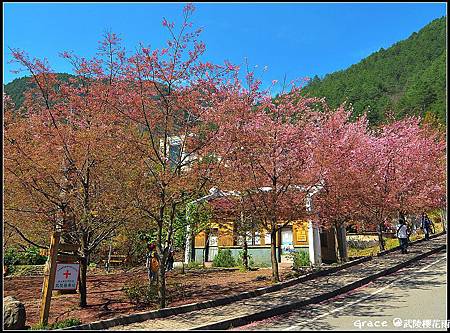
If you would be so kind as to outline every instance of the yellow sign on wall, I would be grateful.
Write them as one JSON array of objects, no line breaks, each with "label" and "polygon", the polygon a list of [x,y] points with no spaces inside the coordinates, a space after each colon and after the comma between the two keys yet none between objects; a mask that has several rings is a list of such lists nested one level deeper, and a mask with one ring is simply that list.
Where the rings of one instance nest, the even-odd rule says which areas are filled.
[{"label": "yellow sign on wall", "polygon": [[307,230],[303,229],[305,228],[300,227],[298,230],[297,235],[297,241],[300,242],[307,242]]},{"label": "yellow sign on wall", "polygon": [[307,245],[308,241],[308,223],[306,222],[297,222],[295,225],[295,239],[297,244],[300,245]]}]

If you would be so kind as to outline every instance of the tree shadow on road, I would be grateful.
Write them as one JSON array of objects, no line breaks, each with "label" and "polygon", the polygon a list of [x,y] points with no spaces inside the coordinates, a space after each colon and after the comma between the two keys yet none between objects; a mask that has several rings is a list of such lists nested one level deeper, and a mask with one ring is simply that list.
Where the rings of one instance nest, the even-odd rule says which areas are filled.
[{"label": "tree shadow on road", "polygon": [[[447,272],[443,270],[424,270],[415,275],[410,274],[418,271],[418,267],[414,265],[403,270],[379,279],[361,287],[318,304],[305,306],[283,315],[277,316],[276,322],[270,320],[262,321],[260,325],[256,324],[250,325],[249,329],[271,329],[269,328],[296,330],[339,330],[343,327],[334,325],[330,319],[344,319],[348,317],[348,329],[359,329],[354,323],[356,319],[367,320],[387,320],[389,327],[394,328],[388,318],[398,309],[404,307],[409,308],[412,304],[407,303],[406,293],[418,290],[428,290],[438,288],[446,285],[446,279],[439,279]],[[384,287],[388,287],[377,294],[372,293]],[[286,303],[294,300],[289,297],[285,297]],[[362,329],[370,329],[366,327]]]}]

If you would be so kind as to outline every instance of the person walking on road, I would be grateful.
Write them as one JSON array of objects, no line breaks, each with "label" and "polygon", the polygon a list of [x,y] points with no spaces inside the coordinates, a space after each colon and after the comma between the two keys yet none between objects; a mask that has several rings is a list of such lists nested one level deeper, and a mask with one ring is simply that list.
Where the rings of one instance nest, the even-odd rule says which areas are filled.
[{"label": "person walking on road", "polygon": [[429,236],[434,226],[433,225],[427,214],[424,212],[422,213],[421,222],[421,228],[423,229],[425,236],[425,240],[429,240],[430,239]]},{"label": "person walking on road", "polygon": [[405,222],[405,220],[401,219],[400,218],[400,223],[398,228],[397,231],[397,236],[399,240],[402,254],[406,254],[407,253],[408,241],[408,228]]}]

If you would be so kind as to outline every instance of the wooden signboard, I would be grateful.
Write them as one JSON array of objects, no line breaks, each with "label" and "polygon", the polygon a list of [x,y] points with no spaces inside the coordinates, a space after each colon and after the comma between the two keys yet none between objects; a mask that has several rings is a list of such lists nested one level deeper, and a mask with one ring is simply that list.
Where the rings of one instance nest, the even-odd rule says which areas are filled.
[{"label": "wooden signboard", "polygon": [[[58,248],[58,252],[72,252],[77,251],[80,247],[80,245],[78,244],[74,244],[60,243]],[[40,255],[45,256],[49,256],[50,254],[50,250],[48,249],[40,249]],[[73,254],[69,254],[72,255],[73,257]]]},{"label": "wooden signboard", "polygon": [[79,260],[79,257],[77,255],[69,254],[58,254],[57,257],[57,262],[60,263],[73,263],[78,260]]},{"label": "wooden signboard", "polygon": [[[51,236],[49,249],[41,250],[41,255],[47,255],[48,257],[44,270],[44,277],[42,293],[42,297],[40,311],[40,324],[47,325],[52,294],[52,290],[75,290],[78,280],[79,264],[74,262],[78,260],[78,256],[71,254],[57,254],[61,251],[73,252],[79,249],[79,244],[60,244],[61,232],[59,231],[54,231]],[[56,275],[59,268],[60,272]],[[64,279],[65,275],[68,278]],[[75,288],[73,287],[75,281]],[[66,283],[63,282],[67,279]],[[75,274],[76,276],[74,281]]]},{"label": "wooden signboard", "polygon": [[64,252],[71,252],[76,251],[80,248],[80,244],[72,244],[62,243],[60,244],[59,245],[59,251]]}]

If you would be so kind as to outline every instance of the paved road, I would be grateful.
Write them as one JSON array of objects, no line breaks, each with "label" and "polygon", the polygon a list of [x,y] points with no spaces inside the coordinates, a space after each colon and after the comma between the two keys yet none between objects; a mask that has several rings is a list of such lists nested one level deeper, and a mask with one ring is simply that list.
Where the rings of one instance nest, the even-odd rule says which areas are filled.
[{"label": "paved road", "polygon": [[446,252],[440,252],[417,262],[393,274],[378,279],[371,283],[351,292],[313,306],[308,306],[284,315],[274,317],[234,329],[236,330],[361,330],[410,330],[414,329],[445,330],[446,321],[446,285],[447,281]]},{"label": "paved road", "polygon": [[[349,267],[328,275],[319,277],[273,292],[223,305],[171,316],[111,327],[112,330],[184,330],[203,327],[220,322],[237,320],[241,318],[289,304],[306,301],[320,294],[329,293],[374,274],[377,274],[404,261],[415,257],[445,244],[446,236],[440,236],[429,242],[425,242],[411,246],[409,253],[406,255],[396,251],[381,257],[376,257],[369,261]],[[288,328],[297,324],[294,320],[291,324],[288,319],[284,328]],[[311,316],[321,307],[311,307]],[[304,316],[297,316],[293,318],[309,318]],[[318,323],[327,321],[313,320]],[[436,254],[431,256],[436,257]]]}]

